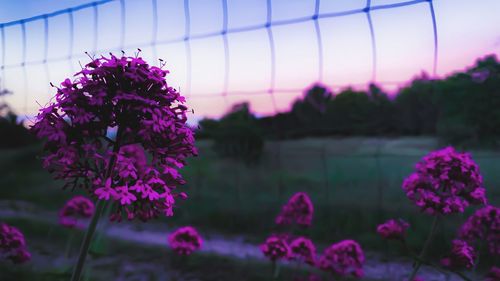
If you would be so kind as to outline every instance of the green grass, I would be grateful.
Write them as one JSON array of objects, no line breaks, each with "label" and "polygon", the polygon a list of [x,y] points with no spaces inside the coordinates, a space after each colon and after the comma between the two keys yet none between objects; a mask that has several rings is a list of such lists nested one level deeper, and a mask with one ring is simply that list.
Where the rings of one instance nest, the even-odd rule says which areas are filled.
[{"label": "green grass", "polygon": [[[429,226],[429,217],[417,212],[407,199],[401,189],[401,182],[412,170],[416,162],[424,155],[440,146],[433,138],[408,138],[388,139],[366,138],[317,138],[267,143],[262,161],[257,165],[248,167],[240,163],[218,157],[211,148],[210,141],[199,142],[200,156],[192,159],[183,172],[188,183],[184,188],[191,197],[186,201],[179,203],[174,218],[160,219],[159,223],[167,222],[177,225],[193,225],[205,231],[242,235],[255,242],[261,242],[271,231],[278,231],[273,222],[282,205],[292,193],[299,191],[305,191],[310,194],[315,205],[315,218],[311,229],[297,231],[310,236],[317,242],[325,244],[351,237],[361,242],[364,248],[398,253],[398,247],[387,247],[375,233],[376,225],[389,218],[403,218],[411,222],[410,243],[417,247],[425,239]],[[0,166],[5,173],[0,180],[0,195],[1,199],[26,200],[55,211],[73,194],[59,189],[60,183],[52,181],[36,156],[40,149],[34,148],[2,152],[0,156]],[[500,203],[500,156],[498,152],[477,150],[472,152],[481,169],[491,203],[496,204]],[[464,218],[461,214],[446,219],[437,236],[434,251],[442,251]]]},{"label": "green grass", "polygon": [[[375,232],[376,225],[389,218],[404,218],[411,223],[409,243],[415,246],[421,245],[425,239],[430,225],[430,218],[416,211],[401,189],[402,180],[412,172],[414,165],[424,155],[440,146],[433,138],[401,138],[397,139],[351,138],[335,139],[321,138],[268,143],[261,164],[251,167],[230,160],[218,158],[210,148],[209,141],[199,144],[201,157],[192,160],[184,172],[188,181],[188,193],[193,196],[180,207],[174,220],[180,224],[189,223],[201,227],[229,233],[245,234],[259,241],[275,229],[273,221],[281,206],[292,193],[303,190],[312,196],[316,211],[312,229],[300,231],[323,243],[330,243],[341,239],[352,238],[359,240],[366,249],[387,251],[386,247]],[[500,203],[500,174],[496,171],[500,165],[500,153],[492,151],[473,151],[473,156],[480,165],[491,203]],[[464,219],[464,215],[456,215],[447,218],[437,236],[434,251],[438,252],[447,247],[447,243]],[[389,247],[389,251],[398,253],[398,247]]]}]

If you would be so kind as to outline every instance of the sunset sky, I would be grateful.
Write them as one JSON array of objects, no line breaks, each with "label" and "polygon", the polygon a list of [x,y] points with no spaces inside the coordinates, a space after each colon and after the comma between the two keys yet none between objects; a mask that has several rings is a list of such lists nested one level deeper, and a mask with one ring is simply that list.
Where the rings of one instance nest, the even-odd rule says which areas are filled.
[{"label": "sunset sky", "polygon": [[[122,30],[122,22],[120,0],[98,6],[98,33],[94,35],[94,9],[91,7],[73,12],[74,42],[71,48],[70,24],[69,15],[65,13],[48,19],[48,44],[46,53],[44,19],[25,23],[26,49],[23,56],[22,24],[4,26],[4,41],[0,47],[1,53],[5,54],[4,62],[0,56],[0,65],[5,65],[4,71],[0,72],[0,85],[14,93],[6,99],[18,113],[29,115],[35,113],[39,103],[44,105],[54,93],[48,82],[58,84],[88,60],[84,52],[98,50],[97,54],[106,54],[110,50],[117,53],[122,48],[129,54],[133,54],[136,48],[141,48],[144,59],[153,60],[155,54],[166,61],[171,74],[167,79],[169,84],[188,96],[188,105],[196,110],[192,120],[205,116],[220,116],[234,102],[249,101],[254,111],[262,115],[287,109],[291,101],[301,95],[302,90],[317,82],[335,88],[369,83],[372,76],[372,48],[367,17],[362,13],[332,18],[319,18],[319,24],[323,46],[323,73],[321,82],[318,70],[318,43],[313,20],[272,27],[276,53],[276,70],[275,88],[291,90],[275,93],[276,108],[266,90],[270,87],[271,67],[271,55],[266,28],[228,34],[229,71],[227,96],[223,97],[225,76],[224,43],[221,34],[190,40],[191,56],[191,88],[186,84],[187,66],[185,41],[171,42],[185,35],[185,19],[184,0],[156,0],[158,12],[156,40],[154,34],[153,0],[125,0],[125,24]],[[377,68],[375,81],[379,82],[389,90],[393,90],[423,71],[432,73],[434,47],[432,22],[428,2],[424,2],[387,10],[376,10],[371,12],[375,35]],[[434,0],[438,38],[438,53],[437,76],[443,76],[473,64],[478,57],[500,53],[500,0]],[[24,0],[14,1],[0,0],[0,23],[6,23],[88,3],[88,0]],[[221,0],[189,0],[191,36],[221,32],[224,20]],[[266,0],[228,0],[228,29],[262,25],[267,21]],[[315,0],[272,0],[272,21],[279,21],[313,16],[315,7]],[[366,7],[366,0],[322,0],[319,15],[359,9]],[[404,0],[371,0],[373,6],[404,2]],[[46,55],[48,63],[29,63],[43,61]],[[25,67],[20,66],[24,60],[28,63]]]}]

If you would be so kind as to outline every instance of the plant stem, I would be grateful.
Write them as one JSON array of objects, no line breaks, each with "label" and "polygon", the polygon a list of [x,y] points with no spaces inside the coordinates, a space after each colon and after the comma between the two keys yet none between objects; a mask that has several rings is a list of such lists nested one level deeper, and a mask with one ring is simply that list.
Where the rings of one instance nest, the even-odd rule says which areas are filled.
[{"label": "plant stem", "polygon": [[272,263],[273,279],[278,279],[279,274],[280,270],[279,265],[277,262],[278,261],[273,260]]},{"label": "plant stem", "polygon": [[429,234],[426,241],[425,242],[421,252],[418,258],[415,262],[415,264],[413,270],[410,275],[408,281],[413,281],[416,276],[418,272],[427,253],[427,251],[430,245],[436,229],[438,223],[439,217],[436,215],[434,218]]},{"label": "plant stem", "polygon": [[94,233],[100,216],[104,208],[105,201],[99,200],[97,204],[96,209],[85,234],[84,240],[81,247],[77,263],[72,275],[71,281],[80,281],[81,276],[90,245]]},{"label": "plant stem", "polygon": [[[96,208],[90,223],[85,234],[84,239],[80,251],[76,266],[71,277],[71,281],[79,281],[81,277],[85,262],[96,227],[100,217],[104,210],[106,205],[106,201],[102,200],[98,200]],[[121,139],[123,130],[120,126],[117,130],[116,139],[113,145],[113,153],[108,163],[107,167],[105,171],[104,180],[112,177],[112,175],[118,152],[119,152],[121,144]]]},{"label": "plant stem", "polygon": [[423,264],[430,266],[442,273],[452,273],[457,275],[461,278],[466,281],[473,281],[470,279],[464,274],[458,271],[453,270],[444,268],[440,266],[437,264],[420,259],[420,257],[416,256],[413,255],[414,260],[419,261]]}]

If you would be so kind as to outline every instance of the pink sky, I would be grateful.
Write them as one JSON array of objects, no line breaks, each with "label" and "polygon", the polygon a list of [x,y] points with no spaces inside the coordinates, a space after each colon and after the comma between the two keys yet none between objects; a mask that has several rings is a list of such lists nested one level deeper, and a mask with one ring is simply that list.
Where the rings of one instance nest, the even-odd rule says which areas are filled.
[{"label": "pink sky", "polygon": [[[183,42],[172,44],[161,43],[184,35],[184,1],[158,1],[158,30],[156,54],[167,61],[171,74],[167,79],[170,84],[188,96],[188,103],[195,111],[193,121],[203,116],[220,116],[235,102],[249,101],[253,110],[262,115],[287,109],[291,101],[301,95],[303,91],[274,92],[277,108],[274,107],[271,96],[265,92],[258,94],[244,94],[269,89],[271,61],[267,31],[262,29],[228,35],[229,57],[228,96],[222,97],[225,72],[224,48],[222,36],[191,40],[191,89],[186,84],[187,70],[185,46]],[[433,31],[428,2],[389,10],[380,10],[371,12],[377,47],[377,65],[376,82],[399,82],[383,84],[390,91],[424,71],[432,74],[433,52]],[[48,85],[49,80],[57,84],[79,67],[78,60],[85,64],[87,60],[82,54],[93,49],[93,13],[91,8],[75,13],[74,20],[76,33],[73,52],[75,58],[71,61],[57,59],[69,55],[69,23],[67,14],[51,18],[49,24],[48,65],[40,64],[23,67],[8,67],[0,75],[6,88],[15,93],[7,99],[19,113],[33,114],[38,106],[35,102],[46,103],[54,92]],[[494,0],[475,1],[469,0],[434,0],[439,41],[437,75],[443,76],[473,64],[478,57],[500,53],[500,1]],[[319,20],[323,45],[323,84],[334,88],[365,84],[371,81],[372,57],[370,36],[366,15],[360,13],[339,18],[324,18]],[[275,88],[280,89],[304,89],[318,81],[318,47],[313,20],[295,24],[273,27],[276,56],[276,71]],[[124,44],[129,55],[137,47],[141,48],[146,59],[153,60],[153,48],[148,44],[152,41],[153,27],[151,0],[126,1],[126,18]],[[61,1],[38,0],[0,1],[0,22],[8,22],[89,2],[81,0]],[[190,0],[191,35],[219,32],[223,23],[221,1]],[[98,50],[119,49],[121,32],[120,7],[117,1],[99,6]],[[233,28],[262,24],[266,19],[266,4],[264,0],[244,1],[230,0],[228,6],[228,27]],[[311,16],[314,12],[314,0],[274,0],[272,20],[283,20]],[[38,61],[44,58],[44,42],[43,21],[26,23],[27,46],[26,61]],[[19,25],[5,28],[6,44],[4,65],[18,65],[23,61],[21,29]],[[320,14],[363,8],[366,0],[321,1]],[[373,6],[399,2],[403,0],[371,0]]]}]

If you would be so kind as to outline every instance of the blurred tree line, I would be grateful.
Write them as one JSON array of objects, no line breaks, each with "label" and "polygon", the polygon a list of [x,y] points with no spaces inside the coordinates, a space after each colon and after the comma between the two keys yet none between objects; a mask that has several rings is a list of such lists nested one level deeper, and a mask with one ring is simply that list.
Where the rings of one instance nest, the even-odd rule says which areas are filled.
[{"label": "blurred tree line", "polygon": [[500,135],[500,64],[495,56],[488,56],[477,61],[474,66],[462,72],[458,72],[443,79],[431,79],[424,73],[390,97],[378,86],[373,84],[366,90],[345,89],[338,93],[333,93],[322,85],[317,85],[306,91],[304,97],[296,100],[289,111],[266,117],[258,118],[250,111],[248,104],[238,104],[219,120],[207,119],[200,121],[199,137],[211,138],[215,140],[215,146],[227,156],[243,153],[250,154],[249,150],[261,147],[264,139],[283,139],[313,136],[411,136],[434,135],[447,143],[465,145],[476,145],[497,146]]},{"label": "blurred tree line", "polygon": [[0,97],[2,100],[0,100],[0,135],[3,137],[0,137],[0,149],[7,148],[11,148],[20,147],[36,143],[36,138],[28,131],[27,127],[24,126],[23,123],[18,121],[18,117],[12,109],[8,105],[5,101],[3,101],[3,97],[12,93],[4,89],[0,89]]}]

